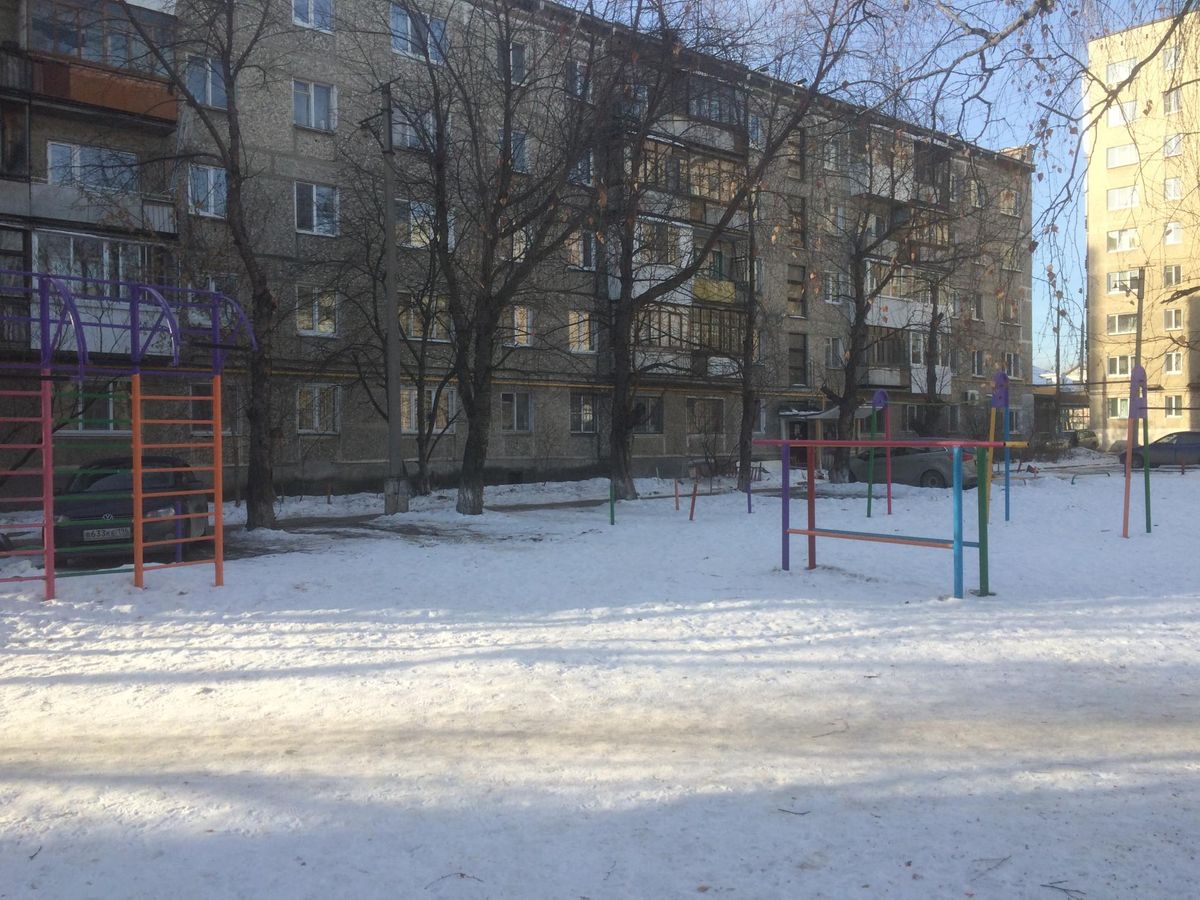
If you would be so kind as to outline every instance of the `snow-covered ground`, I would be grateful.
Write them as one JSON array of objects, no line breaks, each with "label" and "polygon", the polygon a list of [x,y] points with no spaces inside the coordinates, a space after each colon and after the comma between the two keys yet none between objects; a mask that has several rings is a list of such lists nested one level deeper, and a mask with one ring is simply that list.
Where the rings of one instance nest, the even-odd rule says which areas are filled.
[{"label": "snow-covered ground", "polygon": [[[1137,492],[1130,540],[1120,538],[1121,479],[1037,477],[1013,486],[1014,521],[991,526],[993,597],[950,600],[950,553],[828,539],[819,544],[819,569],[804,571],[804,538],[793,539],[792,572],[779,570],[779,498],[756,496],[753,516],[736,493],[700,498],[694,523],[668,499],[619,504],[614,528],[604,507],[503,510],[465,521],[435,497],[407,516],[230,539],[260,545],[266,555],[228,562],[225,589],[211,588],[208,567],[149,573],[144,592],[120,575],[63,580],[59,602],[38,603],[35,588],[0,590],[0,897],[680,897],[1145,898],[1194,896],[1200,876],[1200,560],[1194,536],[1200,476],[1154,473],[1155,534],[1144,535]],[[945,536],[950,533],[949,492],[897,487],[895,516],[865,519],[865,499],[835,496],[817,501],[820,525]],[[974,524],[974,490],[965,510],[969,537]],[[584,487],[546,488],[559,500]]]}]

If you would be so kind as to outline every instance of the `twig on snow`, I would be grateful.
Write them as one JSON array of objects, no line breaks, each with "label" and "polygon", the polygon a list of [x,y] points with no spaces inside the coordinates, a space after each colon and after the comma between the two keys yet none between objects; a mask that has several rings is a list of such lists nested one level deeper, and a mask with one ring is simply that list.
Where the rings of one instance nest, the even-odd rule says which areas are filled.
[{"label": "twig on snow", "polygon": [[812,810],[799,811],[788,809],[781,808],[777,808],[777,811],[784,813],[800,816],[808,815]]},{"label": "twig on snow", "polygon": [[33,854],[27,858],[32,861],[38,855],[39,855],[42,850],[44,845],[39,845],[39,847],[35,850]]},{"label": "twig on snow", "polygon": [[1080,889],[1069,888],[1060,886],[1066,882],[1064,880],[1054,882],[1041,884],[1040,886],[1062,892],[1070,900],[1082,900],[1086,896],[1086,892]]},{"label": "twig on snow", "polygon": [[444,880],[451,878],[457,878],[461,880],[470,880],[483,884],[482,879],[463,872],[453,872],[442,876],[432,881],[423,888],[427,890],[434,885]]},{"label": "twig on snow", "polygon": [[1002,858],[979,858],[972,861],[979,863],[993,863],[978,873],[980,875],[986,874],[998,868],[1012,858],[1011,854]]}]

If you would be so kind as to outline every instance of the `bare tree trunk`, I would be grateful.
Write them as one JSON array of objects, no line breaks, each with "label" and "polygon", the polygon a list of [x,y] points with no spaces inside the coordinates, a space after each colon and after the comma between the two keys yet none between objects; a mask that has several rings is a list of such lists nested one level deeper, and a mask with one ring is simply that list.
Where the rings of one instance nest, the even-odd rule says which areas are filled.
[{"label": "bare tree trunk", "polygon": [[479,515],[483,514],[484,475],[489,443],[491,408],[491,381],[489,376],[475,386],[469,401],[464,401],[463,407],[466,414],[468,432],[464,445],[456,506],[456,512],[465,515]]},{"label": "bare tree trunk", "polygon": [[926,337],[924,362],[926,382],[925,391],[926,405],[923,413],[919,418],[921,436],[931,436],[939,434],[942,413],[942,405],[938,389],[937,366],[940,355],[940,328],[942,317],[939,307],[939,287],[935,282],[931,287],[931,316]]},{"label": "bare tree trunk", "polygon": [[249,427],[249,438],[246,495],[248,529],[273,526],[275,522],[274,506],[272,417],[271,413],[272,327],[272,294],[267,290],[262,295],[256,290],[253,302],[254,325],[258,343],[251,355],[247,415]]},{"label": "bare tree trunk", "polygon": [[618,303],[613,313],[614,321],[611,331],[611,347],[613,358],[613,388],[610,433],[610,476],[617,499],[632,500],[638,497],[633,477],[632,442],[635,425],[633,418],[634,411],[630,338],[631,324],[631,301]]}]

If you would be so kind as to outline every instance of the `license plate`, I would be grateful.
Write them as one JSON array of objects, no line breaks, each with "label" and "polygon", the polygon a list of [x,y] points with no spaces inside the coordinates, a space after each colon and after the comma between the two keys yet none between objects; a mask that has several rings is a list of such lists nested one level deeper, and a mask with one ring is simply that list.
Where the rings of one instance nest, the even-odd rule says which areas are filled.
[{"label": "license plate", "polygon": [[84,541],[105,541],[127,539],[131,537],[131,527],[114,527],[110,528],[84,529],[83,536]]}]

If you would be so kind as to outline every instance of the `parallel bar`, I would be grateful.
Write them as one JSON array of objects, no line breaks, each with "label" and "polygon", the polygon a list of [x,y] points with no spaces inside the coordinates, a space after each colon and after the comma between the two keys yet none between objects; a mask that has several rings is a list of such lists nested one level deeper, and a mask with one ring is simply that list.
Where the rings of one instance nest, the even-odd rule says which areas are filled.
[{"label": "parallel bar", "polygon": [[[12,550],[0,551],[0,558],[16,557],[23,556],[34,556],[41,555],[45,552],[40,548],[19,550]],[[39,576],[40,581],[45,576]]]},{"label": "parallel bar", "polygon": [[184,519],[205,518],[209,516],[209,512],[199,512],[197,513],[181,513],[168,516],[154,517],[149,517],[143,518],[143,523],[146,524],[180,520]]},{"label": "parallel bar", "polygon": [[[784,445],[796,447],[814,446],[823,448],[834,447],[869,448],[873,447],[914,448],[945,448],[962,447],[973,448],[982,446],[1001,449],[1005,446],[1003,441],[945,440],[893,440],[883,441],[820,439],[754,439],[753,444],[764,446],[775,446]],[[1010,442],[1010,446],[1017,447],[1026,446],[1027,442],[1015,442]]]},{"label": "parallel bar", "polygon": [[194,543],[211,541],[214,539],[213,535],[205,535],[197,537],[183,537],[160,540],[155,541],[143,542],[143,547],[146,548],[172,545],[173,546],[189,543]]},{"label": "parallel bar", "polygon": [[956,447],[952,449],[953,472],[953,554],[954,576],[954,596],[959,599],[964,598],[963,545],[963,524],[962,505],[963,481],[962,448]]},{"label": "parallel bar", "polygon": [[0,503],[14,503],[37,502],[41,501],[43,497],[37,496],[17,496],[19,497],[0,498]]},{"label": "parallel bar", "polygon": [[935,549],[954,549],[951,541],[876,534],[863,532],[846,532],[833,530],[807,529],[789,529],[788,534],[805,535],[815,542],[815,537],[822,537],[864,541],[869,542],[896,544],[925,547]]},{"label": "parallel bar", "polygon": [[142,446],[143,450],[172,449],[208,449],[212,447],[212,442],[207,441],[203,442],[174,442],[152,443],[144,443]]},{"label": "parallel bar", "polygon": [[182,467],[158,467],[144,468],[143,472],[148,474],[167,473],[173,473],[195,471],[212,471],[212,466],[186,466]]},{"label": "parallel bar", "polygon": [[143,437],[141,382],[141,373],[132,374],[132,396],[131,400],[133,425],[132,430],[133,528],[134,583],[137,588],[144,588],[144,528],[143,519],[144,511],[142,443]]},{"label": "parallel bar", "polygon": [[[51,600],[56,596],[55,585],[54,486],[53,455],[52,389],[49,368],[43,368],[42,373],[40,408],[41,415],[43,548],[45,555],[44,567],[45,589],[45,600]],[[42,331],[43,342],[46,332]]]},{"label": "parallel bar", "polygon": [[186,561],[146,565],[142,567],[144,571],[149,571],[186,566],[207,565],[211,561],[205,560],[184,560]]},{"label": "parallel bar", "polygon": [[213,420],[207,420],[189,419],[142,419],[142,425],[207,425],[211,427]]},{"label": "parallel bar", "polygon": [[198,495],[207,495],[213,492],[213,488],[203,488],[201,489],[178,491],[163,491],[147,492],[140,495],[145,498],[172,497]]},{"label": "parallel bar", "polygon": [[144,395],[141,399],[149,401],[181,401],[185,400],[191,402],[211,402],[212,398],[201,395]]}]

